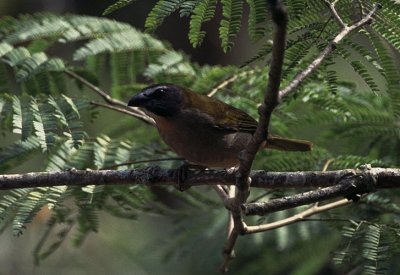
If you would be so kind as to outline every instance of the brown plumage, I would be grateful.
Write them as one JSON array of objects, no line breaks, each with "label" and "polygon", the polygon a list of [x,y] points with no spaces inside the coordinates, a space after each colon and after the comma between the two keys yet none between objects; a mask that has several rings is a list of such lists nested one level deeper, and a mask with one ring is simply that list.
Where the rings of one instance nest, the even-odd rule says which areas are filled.
[{"label": "brown plumage", "polygon": [[[208,167],[215,167],[228,168],[238,165],[238,153],[246,147],[257,127],[257,121],[243,111],[216,99],[195,93],[173,84],[159,84],[145,88],[137,95],[131,98],[128,105],[142,107],[148,115],[154,119],[158,130],[165,143],[171,147],[177,154],[191,163]],[[267,148],[289,151],[310,151],[312,145],[309,141],[282,138],[274,135],[269,135],[265,144]]]}]

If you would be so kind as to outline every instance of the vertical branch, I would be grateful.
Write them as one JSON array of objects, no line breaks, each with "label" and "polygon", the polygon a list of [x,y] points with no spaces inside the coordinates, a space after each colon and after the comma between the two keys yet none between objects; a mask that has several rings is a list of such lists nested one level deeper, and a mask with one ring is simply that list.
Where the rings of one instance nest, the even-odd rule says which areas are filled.
[{"label": "vertical branch", "polygon": [[234,226],[224,247],[224,253],[225,259],[220,271],[226,272],[228,264],[233,255],[233,249],[238,236],[246,233],[246,225],[243,220],[240,205],[246,202],[249,195],[251,180],[249,177],[250,172],[255,156],[259,149],[266,141],[271,114],[279,102],[279,93],[284,55],[286,38],[286,30],[288,21],[288,17],[286,9],[280,0],[270,0],[269,2],[272,15],[272,19],[275,24],[275,30],[273,39],[272,56],[270,67],[267,89],[265,95],[264,100],[259,109],[259,122],[256,130],[251,140],[246,149],[239,154],[240,164],[236,174],[236,184],[237,192],[235,198],[231,201],[230,210],[232,215]]},{"label": "vertical branch", "polygon": [[259,110],[260,119],[255,133],[247,148],[239,155],[240,165],[237,172],[236,186],[238,191],[233,204],[233,210],[232,212],[235,224],[235,230],[237,230],[239,234],[243,234],[245,230],[240,211],[240,205],[246,201],[249,194],[250,182],[249,175],[253,161],[258,150],[263,144],[265,142],[268,135],[268,129],[272,111],[278,104],[279,86],[280,86],[285,47],[286,31],[287,23],[288,19],[286,9],[280,1],[270,1],[271,6],[272,18],[275,24],[275,29],[272,52],[272,58],[270,66],[269,76],[267,88],[264,100]]}]

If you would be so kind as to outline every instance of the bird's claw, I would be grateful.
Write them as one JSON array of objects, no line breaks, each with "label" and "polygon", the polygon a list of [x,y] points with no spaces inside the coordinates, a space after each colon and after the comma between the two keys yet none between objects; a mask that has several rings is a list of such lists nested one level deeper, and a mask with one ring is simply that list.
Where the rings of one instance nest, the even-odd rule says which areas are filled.
[{"label": "bird's claw", "polygon": [[180,191],[182,192],[190,188],[190,186],[186,184],[187,173],[189,169],[189,167],[188,163],[185,162],[185,163],[180,166],[180,167],[176,169],[175,173],[176,183],[175,187]]}]

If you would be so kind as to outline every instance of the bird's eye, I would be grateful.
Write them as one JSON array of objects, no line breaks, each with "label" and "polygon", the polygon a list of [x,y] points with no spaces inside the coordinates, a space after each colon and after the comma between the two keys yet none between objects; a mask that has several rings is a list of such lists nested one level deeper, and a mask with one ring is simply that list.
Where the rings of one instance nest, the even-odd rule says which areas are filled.
[{"label": "bird's eye", "polygon": [[160,89],[156,89],[154,92],[154,96],[159,97],[160,97],[166,94],[167,92],[168,91],[164,88],[158,88]]}]

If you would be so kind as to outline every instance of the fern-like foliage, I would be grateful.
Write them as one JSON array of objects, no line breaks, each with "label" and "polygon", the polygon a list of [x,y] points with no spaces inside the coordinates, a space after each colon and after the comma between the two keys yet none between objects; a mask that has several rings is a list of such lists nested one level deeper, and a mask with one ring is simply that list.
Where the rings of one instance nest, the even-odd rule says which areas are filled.
[{"label": "fern-like foliage", "polygon": [[153,8],[146,19],[145,26],[146,30],[150,32],[153,32],[158,26],[162,24],[163,20],[177,10],[185,1],[183,0],[159,0]]},{"label": "fern-like foliage", "polygon": [[[390,266],[386,264],[398,248],[397,247],[390,252],[390,241],[393,241],[398,238],[396,235],[399,230],[397,226],[384,226],[377,224],[364,221],[358,222],[352,221],[350,226],[343,227],[342,233],[347,242],[341,251],[337,252],[334,259],[336,264],[342,266],[347,262],[352,261],[354,265],[356,262],[363,270],[363,274],[383,274],[388,272]],[[359,246],[361,243],[361,255],[353,246]]]},{"label": "fern-like foliage", "polygon": [[201,0],[194,10],[190,22],[189,39],[192,45],[195,47],[199,46],[202,42],[205,36],[206,32],[201,30],[202,23],[209,21],[213,18],[215,14],[215,10],[217,2],[216,0]]},{"label": "fern-like foliage", "polygon": [[[257,104],[263,96],[268,78],[268,66],[249,65],[255,62],[269,62],[271,55],[271,25],[267,15],[266,0],[242,0],[159,0],[153,7],[146,22],[147,31],[154,31],[168,15],[175,13],[190,20],[189,40],[198,47],[206,34],[202,25],[211,21],[222,6],[222,18],[218,26],[223,49],[228,52],[242,24],[243,7],[249,6],[248,30],[251,41],[260,41],[262,46],[258,54],[241,68],[234,66],[200,66],[191,62],[185,54],[175,51],[160,41],[124,23],[88,16],[40,14],[0,18],[0,130],[3,134],[0,150],[0,172],[5,173],[34,170],[59,171],[66,169],[127,169],[149,164],[143,161],[175,156],[161,144],[155,132],[132,118],[93,106],[100,101],[83,83],[65,72],[73,72],[109,93],[112,97],[125,101],[143,87],[156,82],[173,82],[203,94],[213,91],[214,96],[257,117]],[[400,106],[400,71],[397,63],[399,51],[399,5],[393,1],[385,0],[373,23],[348,37],[312,76],[304,82],[293,97],[285,99],[273,115],[271,132],[282,136],[310,139],[316,144],[312,153],[283,153],[276,151],[263,151],[256,157],[255,168],[277,171],[312,170],[355,168],[364,163],[382,167],[400,166],[400,132],[399,124]],[[13,190],[1,194],[0,205],[1,231],[10,226],[18,236],[38,213],[49,211],[48,227],[35,249],[35,261],[39,263],[60,247],[66,239],[72,239],[74,244],[81,245],[89,233],[99,231],[102,225],[101,211],[123,218],[135,219],[146,211],[173,217],[170,235],[175,236],[173,245],[164,245],[169,258],[177,256],[176,244],[197,245],[198,236],[208,236],[209,242],[201,242],[204,247],[209,243],[218,244],[226,218],[217,197],[208,188],[194,189],[179,195],[171,189],[163,190],[179,208],[164,204],[147,188],[127,186],[104,186],[90,185],[82,188],[67,186]],[[261,273],[267,269],[272,273],[287,273],[289,264],[291,273],[316,274],[327,264],[328,256],[317,262],[310,255],[316,250],[315,245],[327,255],[336,249],[337,273],[347,273],[356,264],[366,273],[377,273],[388,270],[394,275],[400,268],[392,259],[398,252],[398,196],[393,192],[367,197],[349,211],[338,211],[325,216],[335,222],[305,222],[259,237],[245,253],[249,253],[246,272]],[[339,31],[339,26],[330,17],[329,10],[323,1],[287,0],[290,20],[282,83],[282,88],[308,65]],[[365,1],[338,1],[336,7],[346,23],[352,23],[371,10],[373,2]],[[60,57],[52,49],[65,46],[73,50],[69,57]],[[296,214],[294,209],[266,217],[267,221]],[[252,197],[283,195],[284,191],[264,193],[252,190]],[[113,11],[134,1],[117,1],[107,12]],[[177,162],[156,162],[164,167],[178,166]],[[342,242],[338,244],[338,226],[343,230]],[[249,255],[259,248],[262,259]],[[193,230],[187,230],[189,222],[193,221]]]},{"label": "fern-like foliage", "polygon": [[57,100],[50,95],[47,101],[30,97],[20,98],[16,96],[10,96],[6,94],[0,97],[0,101],[5,105],[10,105],[11,111],[3,118],[4,124],[8,116],[12,117],[12,128],[14,133],[21,135],[21,140],[26,141],[29,137],[33,136],[37,138],[43,151],[47,150],[55,144],[57,136],[66,137],[72,141],[72,146],[78,148],[83,142],[86,134],[83,128],[83,123],[80,119],[79,109],[87,107],[87,102],[72,99],[64,95]]},{"label": "fern-like foliage", "polygon": [[241,23],[242,11],[242,5],[243,5],[241,1],[222,0],[223,10],[223,17],[224,17],[221,21],[219,30],[221,39],[222,41],[221,46],[225,52],[229,51],[233,45],[232,39],[236,36],[239,31]]},{"label": "fern-like foliage", "polygon": [[118,1],[108,7],[104,10],[103,15],[107,15],[114,12],[115,11],[129,5],[130,4],[136,0],[118,0]]},{"label": "fern-like foliage", "polygon": [[267,20],[267,2],[262,0],[247,0],[247,2],[249,6],[250,12],[249,10],[248,27],[248,32],[251,39],[255,42],[262,38],[265,34],[265,28],[266,28],[265,24]]}]

